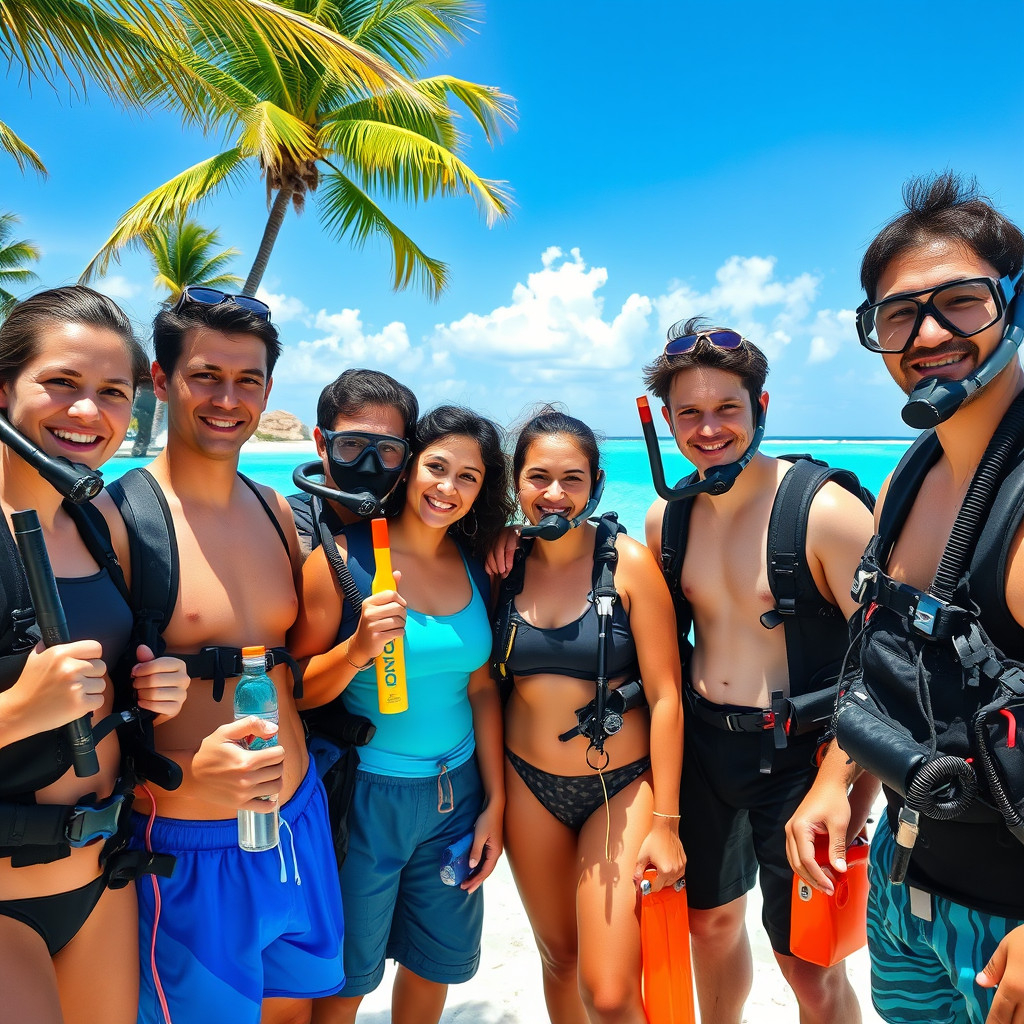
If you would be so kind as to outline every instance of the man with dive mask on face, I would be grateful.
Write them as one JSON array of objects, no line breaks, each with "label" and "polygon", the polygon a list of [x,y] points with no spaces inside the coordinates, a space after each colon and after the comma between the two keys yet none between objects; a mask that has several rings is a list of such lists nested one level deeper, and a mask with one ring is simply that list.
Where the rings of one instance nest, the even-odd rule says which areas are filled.
[{"label": "man with dive mask on face", "polygon": [[385,499],[397,485],[408,461],[409,445],[418,416],[418,403],[411,390],[382,371],[355,368],[347,370],[323,389],[319,399],[314,437],[321,466],[311,462],[297,468],[293,479],[303,492],[289,497],[304,555],[322,543],[322,535],[339,533],[344,527],[365,518],[383,515]]},{"label": "man with dive mask on face", "polygon": [[[834,678],[846,646],[845,618],[856,609],[847,586],[871,532],[871,518],[850,475],[802,459],[794,463],[757,453],[769,399],[763,388],[769,365],[761,350],[735,331],[693,319],[672,326],[663,353],[644,368],[644,386],[661,401],[675,444],[697,471],[674,488],[665,488],[656,441],[651,456],[656,485],[665,498],[651,506],[646,523],[647,544],[660,560],[675,601],[683,674],[685,741],[680,796],[680,833],[687,856],[686,876],[694,970],[702,1021],[739,1024],[753,980],[752,958],[745,926],[746,895],[760,872],[764,924],[782,972],[796,995],[804,1023],[857,1024],[862,1016],[842,964],[825,969],[792,956],[789,944],[792,873],[786,861],[783,826],[812,784],[814,752],[834,702]],[[777,533],[775,507],[788,510],[782,519],[795,524],[788,561],[797,596],[813,608],[813,616],[788,615],[810,631],[793,633],[775,587],[774,563],[785,549],[785,531]],[[642,407],[646,435],[654,433],[647,406]],[[796,498],[800,512],[792,515],[786,495]],[[872,794],[866,793],[862,813],[865,819]],[[687,638],[692,621],[695,645]]]},{"label": "man with dive mask on face", "polygon": [[854,637],[835,718],[836,736],[810,793],[787,826],[789,856],[795,870],[813,887],[830,892],[834,883],[812,860],[813,837],[827,833],[831,867],[844,871],[848,784],[865,768],[884,782],[888,812],[876,829],[871,849],[868,929],[873,1003],[882,1019],[897,1024],[919,1020],[1001,1024],[1024,1019],[1024,777],[1019,725],[1024,725],[1024,557],[1021,553],[1024,498],[1024,378],[1017,349],[1024,336],[1024,305],[1020,298],[1024,233],[977,193],[977,186],[949,172],[904,185],[905,211],[887,224],[869,245],[860,268],[866,300],[857,312],[861,345],[877,354],[908,399],[901,414],[910,427],[926,428],[885,484],[876,513],[876,533],[855,577],[854,590],[864,609],[852,622]]}]

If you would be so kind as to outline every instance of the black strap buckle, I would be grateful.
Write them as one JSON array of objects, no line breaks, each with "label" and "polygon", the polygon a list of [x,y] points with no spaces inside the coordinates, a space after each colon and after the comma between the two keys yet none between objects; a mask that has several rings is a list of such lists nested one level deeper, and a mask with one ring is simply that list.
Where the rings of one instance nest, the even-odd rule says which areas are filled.
[{"label": "black strap buckle", "polygon": [[76,806],[65,827],[65,837],[72,847],[82,847],[98,839],[106,840],[117,833],[119,816],[124,802],[124,794],[117,794],[94,806]]}]

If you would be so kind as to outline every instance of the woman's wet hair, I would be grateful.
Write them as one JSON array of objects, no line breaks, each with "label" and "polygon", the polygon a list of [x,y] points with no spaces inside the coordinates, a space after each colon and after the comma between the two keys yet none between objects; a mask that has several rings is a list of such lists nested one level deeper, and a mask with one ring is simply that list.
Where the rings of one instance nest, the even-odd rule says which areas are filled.
[{"label": "woman's wet hair", "polygon": [[535,441],[546,436],[566,436],[572,439],[588,462],[593,486],[600,468],[600,455],[597,437],[594,432],[587,424],[552,405],[546,405],[529,419],[519,432],[513,456],[513,480],[516,487],[525,463],[528,450]]},{"label": "woman's wet hair", "polygon": [[905,211],[887,224],[870,243],[861,263],[861,281],[870,302],[876,301],[879,280],[891,262],[906,251],[939,239],[958,243],[990,264],[1002,276],[1016,276],[1024,265],[1024,236],[1020,229],[995,209],[990,200],[980,194],[976,180],[972,178],[965,180],[948,170],[941,175],[916,177],[906,182],[903,188]]},{"label": "woman's wet hair", "polygon": [[[459,541],[470,554],[484,559],[511,518],[513,507],[509,484],[508,459],[503,449],[501,429],[492,421],[462,406],[441,405],[425,414],[416,424],[415,435],[411,443],[413,465],[427,447],[446,437],[466,437],[475,441],[480,449],[484,472],[481,488],[471,510],[447,531]],[[404,481],[387,501],[391,508],[404,508],[407,487]]]},{"label": "woman's wet hair", "polygon": [[137,339],[130,321],[124,312],[108,297],[84,285],[71,285],[42,291],[16,304],[0,328],[0,384],[11,382],[36,355],[40,333],[45,327],[76,324],[110,330],[122,338],[131,366],[131,377],[134,387],[149,379],[149,358]]}]

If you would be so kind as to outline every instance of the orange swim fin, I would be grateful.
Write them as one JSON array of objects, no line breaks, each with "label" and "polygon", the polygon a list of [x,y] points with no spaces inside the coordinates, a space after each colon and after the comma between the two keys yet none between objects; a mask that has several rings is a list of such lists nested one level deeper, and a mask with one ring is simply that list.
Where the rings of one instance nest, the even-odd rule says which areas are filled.
[{"label": "orange swim fin", "polygon": [[669,885],[654,894],[649,891],[651,881],[657,875],[653,869],[647,869],[642,887],[640,916],[643,971],[643,1000],[648,1024],[696,1024],[688,922],[688,910],[685,887],[681,886],[678,891]]}]

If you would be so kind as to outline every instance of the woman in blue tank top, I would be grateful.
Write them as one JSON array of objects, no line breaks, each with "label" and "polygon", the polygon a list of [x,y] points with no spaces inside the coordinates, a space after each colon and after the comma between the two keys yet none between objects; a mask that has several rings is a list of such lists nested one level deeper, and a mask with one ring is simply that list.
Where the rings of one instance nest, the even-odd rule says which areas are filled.
[{"label": "woman in blue tank top", "polygon": [[[356,632],[337,643],[343,603],[322,548],[314,551],[304,566],[300,616],[288,642],[297,658],[327,650],[306,663],[302,707],[318,706],[341,693],[347,710],[370,718],[377,731],[359,751],[359,766],[349,815],[349,848],[340,872],[346,929],[344,948],[346,983],[336,998],[317,1001],[317,1024],[354,1021],[360,999],[380,984],[386,957],[399,961],[391,1014],[396,1024],[429,1024],[440,1020],[448,985],[470,979],[478,966],[483,907],[480,886],[501,854],[504,799],[500,705],[488,668],[491,645],[486,578],[480,562],[510,517],[506,464],[496,425],[468,410],[442,405],[417,423],[408,477],[388,501],[400,510],[389,524],[395,588],[365,598]],[[380,713],[374,660],[396,636],[404,639],[408,709],[399,713]],[[338,547],[364,593],[374,572],[368,524],[355,524],[337,537]],[[440,876],[444,851],[465,837],[470,837],[469,864],[476,871],[460,885],[446,885]]]},{"label": "woman in blue tank top", "polygon": [[[116,452],[128,429],[136,386],[148,376],[148,361],[125,314],[106,296],[77,285],[42,292],[16,305],[0,328],[0,410],[5,419],[0,448],[0,497],[4,618],[0,623],[0,988],[4,1019],[50,1024],[67,1021],[124,1024],[135,1021],[138,1008],[138,941],[134,887],[108,889],[105,842],[128,811],[117,732],[96,739],[97,772],[80,778],[71,770],[66,725],[91,714],[93,726],[111,714],[114,700],[110,671],[128,647],[133,615],[103,563],[99,565],[57,489],[41,475],[51,458],[70,460],[82,471],[95,470]],[[37,650],[12,616],[26,583],[11,535],[11,514],[24,508],[37,511],[72,642]],[[132,674],[138,706],[162,715],[174,715],[180,710],[189,681],[182,662],[140,648]],[[17,454],[18,433],[38,451]],[[83,475],[63,462],[71,479]]]},{"label": "woman in blue tank top", "polygon": [[656,868],[655,890],[682,877],[685,859],[678,835],[678,798],[682,751],[680,668],[671,598],[649,549],[620,533],[614,537],[616,597],[610,618],[605,672],[612,696],[606,706],[614,712],[623,712],[622,695],[641,677],[648,707],[632,707],[608,721],[607,735],[594,729],[599,625],[594,599],[595,563],[608,528],[583,521],[573,528],[571,521],[585,516],[599,479],[599,453],[594,433],[583,422],[549,407],[527,423],[518,438],[513,461],[514,482],[523,514],[530,524],[544,523],[545,533],[532,538],[527,556],[513,568],[499,602],[494,656],[511,685],[505,710],[506,774],[505,838],[509,861],[542,954],[544,992],[551,1021],[560,1024],[615,1021],[643,1024],[637,887],[647,867]]}]

